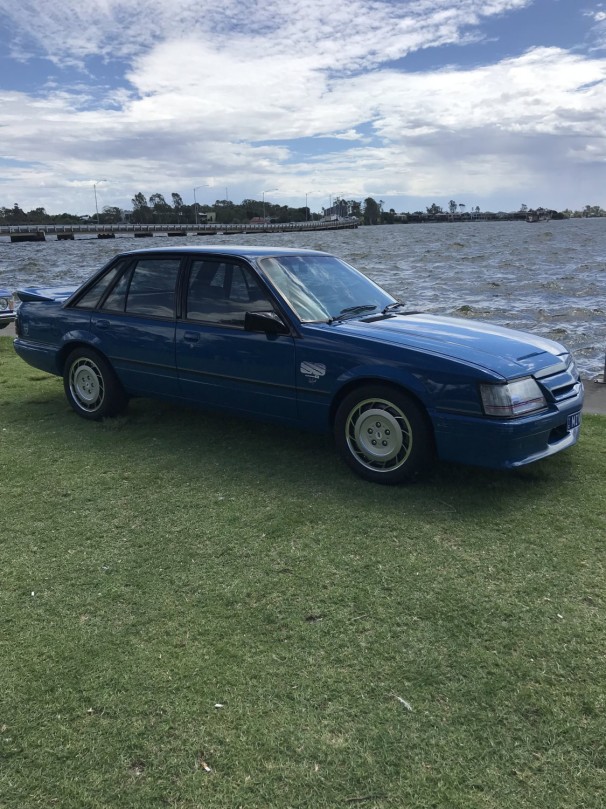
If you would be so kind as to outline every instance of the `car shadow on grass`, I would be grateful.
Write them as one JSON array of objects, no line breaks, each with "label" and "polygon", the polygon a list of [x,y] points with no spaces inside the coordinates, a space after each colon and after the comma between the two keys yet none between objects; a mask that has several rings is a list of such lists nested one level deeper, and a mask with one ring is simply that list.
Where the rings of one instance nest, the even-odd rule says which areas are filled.
[{"label": "car shadow on grass", "polygon": [[400,505],[408,510],[459,514],[463,513],[506,512],[518,507],[521,500],[555,497],[569,490],[579,471],[579,447],[517,470],[500,471],[440,462],[423,478],[410,485],[386,486],[370,483],[356,476],[338,457],[332,437],[209,411],[179,407],[153,399],[134,399],[122,416],[100,422],[89,422],[78,417],[64,401],[61,379],[50,377],[41,380],[20,402],[17,397],[3,400],[3,420],[17,430],[27,425],[28,433],[39,431],[39,445],[51,445],[46,451],[59,453],[65,443],[88,454],[111,455],[113,463],[153,464],[165,469],[173,476],[183,474],[204,479],[210,476],[249,488],[253,485],[268,496],[323,496],[357,503],[361,497],[370,505],[394,507]]},{"label": "car shadow on grass", "polygon": [[179,408],[153,400],[132,401],[128,412],[118,419],[106,420],[100,426],[101,431],[135,431],[152,436],[165,460],[186,464],[190,472],[203,471],[211,459],[217,474],[248,482],[254,480],[258,486],[278,484],[315,491],[329,491],[336,497],[370,498],[375,502],[401,502],[407,506],[458,511],[468,508],[490,511],[515,508],[522,498],[555,497],[558,490],[567,491],[576,475],[578,448],[515,470],[495,470],[440,462],[424,477],[408,485],[388,486],[367,482],[355,475],[339,458],[331,435],[304,432],[299,430],[203,410]]}]

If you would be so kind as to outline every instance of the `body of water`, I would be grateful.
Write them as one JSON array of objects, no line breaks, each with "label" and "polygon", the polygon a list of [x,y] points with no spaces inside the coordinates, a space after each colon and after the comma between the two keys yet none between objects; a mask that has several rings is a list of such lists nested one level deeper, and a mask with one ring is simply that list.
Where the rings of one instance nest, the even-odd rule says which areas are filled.
[{"label": "body of water", "polygon": [[[484,320],[531,332],[563,342],[573,352],[584,377],[592,378],[603,371],[606,346],[606,218],[569,220],[527,224],[523,222],[489,222],[361,227],[356,230],[246,235],[240,240],[248,244],[314,248],[334,253],[366,273],[412,309]],[[144,240],[128,237],[104,240],[94,238],[14,244],[0,239],[0,285],[14,289],[30,285],[60,285],[81,282],[118,252],[131,249],[172,246],[234,244],[234,237],[216,235],[177,239],[159,236]]]}]

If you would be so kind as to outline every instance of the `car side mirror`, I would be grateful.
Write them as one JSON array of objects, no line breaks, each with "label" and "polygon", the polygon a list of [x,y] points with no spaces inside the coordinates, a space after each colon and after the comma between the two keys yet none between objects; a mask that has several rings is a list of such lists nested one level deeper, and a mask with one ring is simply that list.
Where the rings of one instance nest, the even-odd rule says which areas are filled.
[{"label": "car side mirror", "polygon": [[280,319],[278,315],[273,312],[267,311],[263,312],[245,312],[244,328],[248,331],[263,332],[269,334],[288,334],[289,330],[285,323]]}]

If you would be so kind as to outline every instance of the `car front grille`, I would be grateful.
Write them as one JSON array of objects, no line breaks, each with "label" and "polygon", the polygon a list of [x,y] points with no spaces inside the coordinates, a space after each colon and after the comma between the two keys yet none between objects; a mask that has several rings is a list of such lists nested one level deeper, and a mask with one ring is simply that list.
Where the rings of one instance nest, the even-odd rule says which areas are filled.
[{"label": "car front grille", "polygon": [[544,369],[543,371],[536,375],[536,379],[543,389],[548,401],[555,403],[562,403],[569,399],[575,398],[579,393],[582,387],[582,383],[576,366],[569,354],[564,358],[564,363]]}]

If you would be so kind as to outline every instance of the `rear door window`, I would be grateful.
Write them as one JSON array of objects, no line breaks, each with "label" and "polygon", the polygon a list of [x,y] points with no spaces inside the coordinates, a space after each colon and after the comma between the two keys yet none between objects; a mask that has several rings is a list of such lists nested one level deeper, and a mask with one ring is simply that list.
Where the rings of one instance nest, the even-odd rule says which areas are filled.
[{"label": "rear door window", "polygon": [[180,265],[180,258],[143,258],[136,262],[133,268],[122,276],[108,296],[103,306],[104,310],[115,312],[124,312],[135,315],[163,318],[175,318],[176,288]]}]

